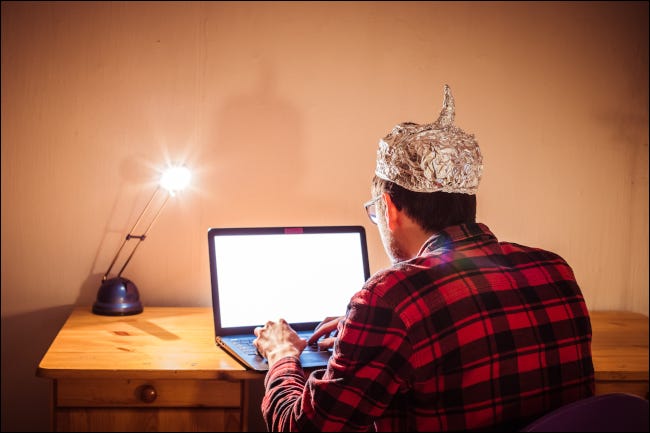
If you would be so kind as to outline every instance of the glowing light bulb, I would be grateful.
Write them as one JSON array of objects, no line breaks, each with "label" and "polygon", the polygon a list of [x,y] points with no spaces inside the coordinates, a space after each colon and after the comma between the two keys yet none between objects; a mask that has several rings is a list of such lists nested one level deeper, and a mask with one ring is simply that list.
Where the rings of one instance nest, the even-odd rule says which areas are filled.
[{"label": "glowing light bulb", "polygon": [[191,173],[189,169],[183,166],[174,166],[167,169],[163,174],[159,184],[173,195],[177,192],[182,190],[189,185],[191,177]]}]

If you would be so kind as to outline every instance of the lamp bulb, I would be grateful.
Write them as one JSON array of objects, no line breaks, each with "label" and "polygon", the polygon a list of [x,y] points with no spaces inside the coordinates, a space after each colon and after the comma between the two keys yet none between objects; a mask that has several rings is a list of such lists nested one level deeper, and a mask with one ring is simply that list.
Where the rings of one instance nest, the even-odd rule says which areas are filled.
[{"label": "lamp bulb", "polygon": [[181,191],[189,185],[191,177],[191,173],[189,169],[183,166],[174,166],[167,169],[163,174],[160,181],[160,185],[172,195],[176,192]]}]

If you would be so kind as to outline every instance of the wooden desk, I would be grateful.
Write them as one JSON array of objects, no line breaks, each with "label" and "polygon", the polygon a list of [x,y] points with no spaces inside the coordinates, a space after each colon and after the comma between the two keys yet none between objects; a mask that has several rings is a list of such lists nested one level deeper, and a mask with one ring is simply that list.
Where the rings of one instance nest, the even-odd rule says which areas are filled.
[{"label": "wooden desk", "polygon": [[[92,314],[88,306],[73,311],[38,366],[37,375],[54,381],[53,394],[53,431],[246,431],[248,427],[247,400],[249,396],[248,379],[260,379],[260,374],[248,371],[215,345],[212,308],[147,307],[142,314],[131,316],[100,316]],[[592,350],[597,383],[596,393],[619,391],[631,392],[648,397],[648,317],[639,314],[619,312],[592,312],[593,341]]]},{"label": "wooden desk", "polygon": [[248,394],[246,378],[260,378],[259,373],[250,372],[215,345],[212,310],[208,308],[182,308],[146,307],[141,314],[129,316],[101,316],[92,314],[90,306],[74,309],[38,366],[37,376],[53,379],[53,431],[246,431],[248,415],[246,411]]},{"label": "wooden desk", "polygon": [[639,395],[647,399],[649,390],[649,345],[649,320],[647,316],[637,313],[613,311],[592,311],[590,314],[592,326],[592,356],[594,365],[596,382],[596,394],[602,394],[612,392],[627,392]]}]

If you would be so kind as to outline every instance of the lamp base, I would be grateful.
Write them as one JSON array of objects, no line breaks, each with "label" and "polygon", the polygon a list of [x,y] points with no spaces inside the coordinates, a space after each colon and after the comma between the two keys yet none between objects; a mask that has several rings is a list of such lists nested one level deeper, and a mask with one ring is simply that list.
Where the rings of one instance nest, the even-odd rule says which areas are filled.
[{"label": "lamp base", "polygon": [[96,300],[92,308],[92,312],[99,315],[118,316],[140,314],[143,310],[142,302],[140,302],[138,289],[134,283],[126,278],[118,277],[103,281],[98,291]]}]

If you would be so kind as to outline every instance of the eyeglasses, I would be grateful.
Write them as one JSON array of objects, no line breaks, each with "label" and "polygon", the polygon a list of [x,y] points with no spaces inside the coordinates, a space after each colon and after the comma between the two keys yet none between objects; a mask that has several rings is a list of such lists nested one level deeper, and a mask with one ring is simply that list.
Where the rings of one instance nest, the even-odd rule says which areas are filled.
[{"label": "eyeglasses", "polygon": [[377,224],[377,220],[376,203],[381,197],[381,195],[380,195],[376,197],[365,203],[364,202],[364,207],[368,215],[368,216],[372,223]]}]

